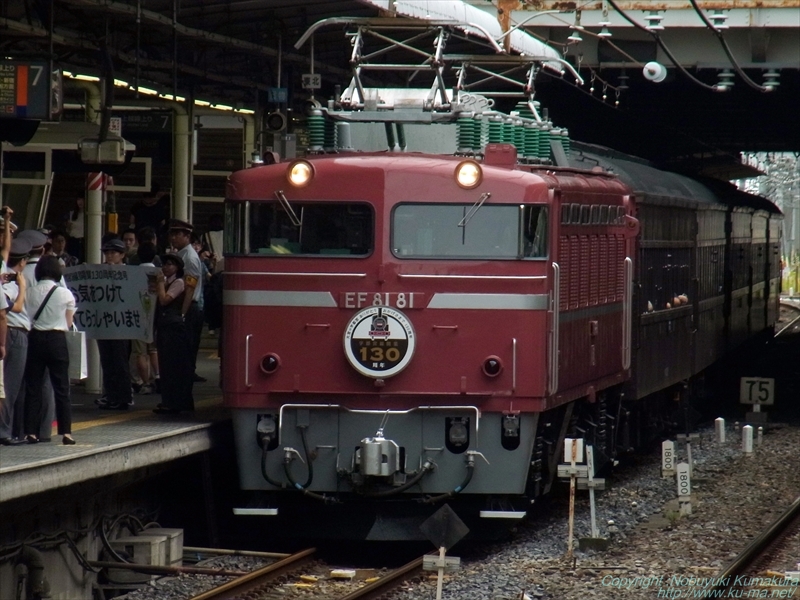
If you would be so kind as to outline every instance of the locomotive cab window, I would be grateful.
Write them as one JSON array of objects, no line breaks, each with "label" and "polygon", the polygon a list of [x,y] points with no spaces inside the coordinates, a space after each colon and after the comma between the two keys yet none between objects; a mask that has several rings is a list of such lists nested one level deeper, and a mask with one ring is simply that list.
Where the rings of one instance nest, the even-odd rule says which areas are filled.
[{"label": "locomotive cab window", "polygon": [[374,250],[374,213],[372,207],[365,203],[319,202],[315,203],[291,201],[288,207],[278,202],[247,202],[226,205],[228,229],[225,236],[226,252],[234,254],[255,254],[269,256],[302,255],[343,256],[367,256]]},{"label": "locomotive cab window", "polygon": [[391,246],[393,254],[400,258],[512,259],[547,258],[547,207],[539,205],[482,205],[476,212],[472,205],[452,204],[403,204],[396,207],[392,213],[391,234]]}]

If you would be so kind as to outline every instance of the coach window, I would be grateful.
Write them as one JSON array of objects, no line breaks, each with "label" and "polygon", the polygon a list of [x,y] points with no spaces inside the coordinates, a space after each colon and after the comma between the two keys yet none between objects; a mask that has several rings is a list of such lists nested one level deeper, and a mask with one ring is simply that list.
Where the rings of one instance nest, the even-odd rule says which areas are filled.
[{"label": "coach window", "polygon": [[570,220],[571,204],[565,204],[561,206],[561,224],[570,224]]},{"label": "coach window", "polygon": [[581,211],[580,222],[582,225],[588,225],[590,222],[590,206],[586,205],[581,207]]},{"label": "coach window", "polygon": [[608,205],[604,205],[600,207],[600,223],[603,224],[608,224],[609,222],[609,207]]},{"label": "coach window", "polygon": [[400,258],[503,259],[542,258],[547,257],[547,232],[548,228],[547,207],[539,205],[482,205],[471,217],[465,218],[474,206],[458,204],[414,204],[401,204],[393,210],[391,226],[391,248],[394,255]]},{"label": "coach window", "polygon": [[595,225],[600,223],[600,205],[592,205],[591,208],[591,224]]},{"label": "coach window", "polygon": [[570,206],[570,224],[576,225],[580,223],[580,205],[576,203],[572,203]]}]

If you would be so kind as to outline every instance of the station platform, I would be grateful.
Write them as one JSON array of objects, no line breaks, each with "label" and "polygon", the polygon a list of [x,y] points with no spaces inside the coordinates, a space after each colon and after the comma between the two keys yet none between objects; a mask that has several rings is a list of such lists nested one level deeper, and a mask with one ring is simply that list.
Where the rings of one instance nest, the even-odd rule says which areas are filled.
[{"label": "station platform", "polygon": [[219,387],[219,359],[214,351],[201,348],[198,358],[197,372],[209,381],[194,384],[195,411],[175,415],[157,415],[151,412],[162,399],[158,394],[134,395],[134,404],[126,411],[102,410],[93,402],[100,395],[85,393],[83,385],[72,385],[71,392],[73,423],[72,433],[77,443],[71,446],[63,445],[54,425],[51,442],[0,447],[0,503],[29,496],[117,473],[167,462],[211,449],[214,442],[212,431],[215,425],[231,419],[222,405],[222,393]]}]

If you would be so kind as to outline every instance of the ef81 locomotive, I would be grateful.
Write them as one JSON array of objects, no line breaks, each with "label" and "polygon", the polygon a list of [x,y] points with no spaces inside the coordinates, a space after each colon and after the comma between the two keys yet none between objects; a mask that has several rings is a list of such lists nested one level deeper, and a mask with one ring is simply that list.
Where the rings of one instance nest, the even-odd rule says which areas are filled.
[{"label": "ef81 locomotive", "polygon": [[[377,539],[420,536],[415,527],[387,525],[389,519],[426,518],[446,500],[466,522],[523,516],[531,501],[551,487],[565,436],[584,437],[601,462],[655,430],[677,398],[690,392],[698,374],[746,339],[772,330],[778,303],[780,214],[770,203],[724,184],[710,186],[598,148],[574,144],[562,165],[521,161],[514,144],[493,142],[473,156],[344,152],[255,167],[232,174],[227,187],[224,349],[224,401],[232,409],[241,486],[255,495],[253,504],[239,513],[292,515],[339,536],[340,515],[357,515],[363,522],[348,521],[347,535]],[[318,504],[313,511],[299,512],[306,501]]]}]

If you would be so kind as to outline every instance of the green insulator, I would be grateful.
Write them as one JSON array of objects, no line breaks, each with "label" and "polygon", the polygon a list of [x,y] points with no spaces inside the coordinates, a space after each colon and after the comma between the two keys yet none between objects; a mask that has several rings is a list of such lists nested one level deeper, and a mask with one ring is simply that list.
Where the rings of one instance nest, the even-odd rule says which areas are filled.
[{"label": "green insulator", "polygon": [[525,132],[522,120],[520,119],[516,119],[514,125],[514,144],[517,150],[517,154],[518,158],[522,157],[524,153],[524,148]]},{"label": "green insulator", "polygon": [[312,110],[307,119],[307,123],[309,138],[309,151],[316,152],[322,151],[325,143],[325,119],[321,111],[317,110]]},{"label": "green insulator", "polygon": [[485,122],[479,114],[476,114],[473,119],[473,140],[472,144],[474,152],[479,153],[483,152],[485,134],[484,129],[484,124]]},{"label": "green insulator", "polygon": [[337,133],[336,124],[333,120],[327,119],[324,122],[325,131],[324,132],[324,147],[326,151],[335,151],[337,148]]},{"label": "green insulator", "polygon": [[503,142],[509,144],[514,144],[515,139],[514,136],[514,124],[513,120],[508,116],[503,123]]},{"label": "green insulator", "polygon": [[456,123],[457,125],[457,138],[458,136],[457,151],[460,153],[464,153],[471,152],[473,148],[474,130],[474,121],[470,113],[470,116],[465,115],[458,118]]},{"label": "green insulator", "polygon": [[536,123],[532,122],[526,122],[524,128],[525,138],[523,155],[527,159],[534,159],[538,157],[538,151],[539,129]]},{"label": "green insulator", "polygon": [[551,156],[550,140],[551,134],[551,127],[545,123],[539,130],[539,150],[538,155],[541,160],[545,161],[549,161]]},{"label": "green insulator", "polygon": [[516,104],[515,110],[520,117],[529,118],[534,118],[533,114],[529,107],[527,102],[521,101]]},{"label": "green insulator", "polygon": [[488,138],[487,143],[503,143],[503,125],[502,118],[498,116],[490,116],[488,124]]}]

